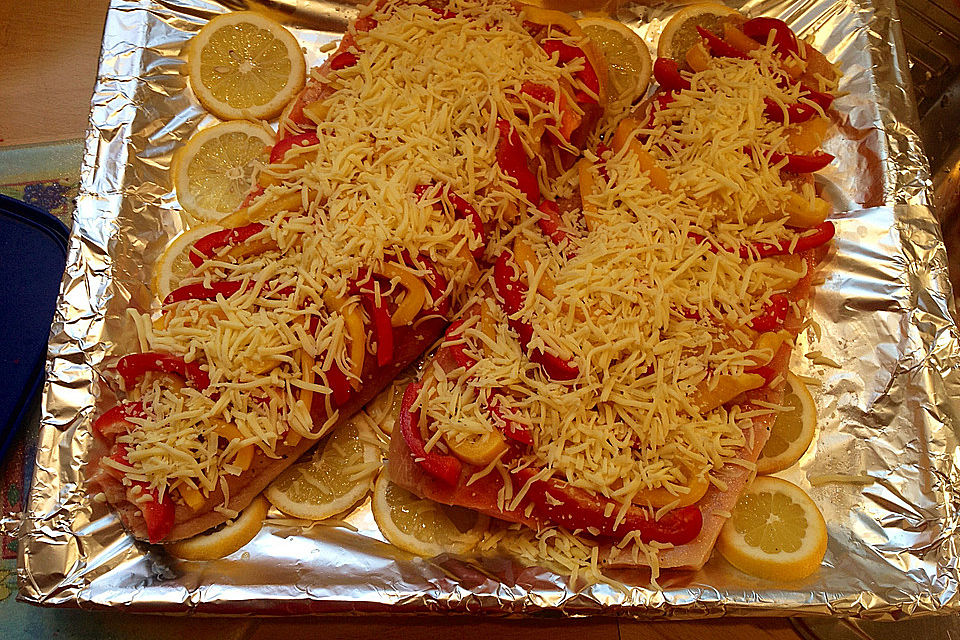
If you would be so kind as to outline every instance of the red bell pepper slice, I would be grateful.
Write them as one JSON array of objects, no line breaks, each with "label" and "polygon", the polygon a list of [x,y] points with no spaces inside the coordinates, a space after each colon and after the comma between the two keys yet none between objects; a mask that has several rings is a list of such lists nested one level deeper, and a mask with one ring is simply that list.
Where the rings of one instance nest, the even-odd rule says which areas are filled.
[{"label": "red bell pepper slice", "polygon": [[135,425],[128,420],[132,417],[141,418],[145,416],[143,405],[138,402],[122,402],[100,415],[93,423],[91,427],[94,433],[102,439],[112,443],[118,435],[129,432]]},{"label": "red bell pepper slice", "polygon": [[566,232],[561,228],[562,222],[558,206],[554,201],[543,200],[537,208],[543,215],[537,219],[538,225],[543,233],[556,245],[561,245],[568,237]]},{"label": "red bell pepper slice", "polygon": [[377,296],[373,286],[374,276],[369,273],[361,273],[359,277],[352,283],[350,289],[354,292],[360,294],[362,304],[373,322],[374,333],[377,344],[377,360],[379,366],[384,367],[393,362],[394,342],[393,329],[391,321],[391,317],[386,296],[381,295]]},{"label": "red bell pepper slice", "polygon": [[760,314],[749,323],[750,328],[761,333],[779,330],[783,325],[788,312],[790,308],[790,302],[788,298],[781,294],[773,294],[770,298],[769,302],[765,304],[763,309]]},{"label": "red bell pepper slice", "polygon": [[597,99],[592,96],[599,96],[600,86],[597,74],[583,50],[578,47],[566,43],[558,39],[546,39],[541,42],[542,49],[550,56],[557,52],[559,62],[565,64],[577,59],[584,59],[584,68],[575,74],[576,78],[586,86],[593,95],[589,95],[582,91],[577,91],[574,97],[578,103],[596,103]]},{"label": "red bell pepper slice", "polygon": [[710,53],[716,56],[749,60],[751,57],[746,53],[729,44],[719,36],[705,28],[697,25],[696,29],[699,35],[705,40]]},{"label": "red bell pepper slice", "polygon": [[769,386],[780,374],[780,372],[774,368],[768,365],[761,366],[745,370],[749,373],[760,375],[764,378],[765,382],[764,386]]},{"label": "red bell pepper slice", "polygon": [[[482,219],[478,211],[464,199],[457,194],[451,189],[445,188],[447,197],[454,209],[455,218],[468,220],[472,226],[474,234],[480,241],[480,245],[471,252],[474,258],[478,258],[483,254],[486,242],[486,236]],[[432,185],[419,185],[414,189],[414,193],[421,199]],[[441,205],[437,203],[438,208]]]},{"label": "red bell pepper slice", "polygon": [[[243,283],[236,281],[223,281],[213,283],[208,287],[202,283],[198,283],[182,286],[172,291],[162,302],[164,306],[188,300],[211,300],[216,299],[218,295],[228,298],[235,294],[243,288]],[[248,283],[246,290],[252,289],[253,283]]]},{"label": "red bell pepper slice", "polygon": [[745,21],[741,28],[745,35],[761,43],[766,44],[771,30],[775,33],[773,41],[775,49],[780,56],[784,58],[794,54],[799,54],[799,48],[795,34],[784,21],[769,17],[758,17]]},{"label": "red bell pepper slice", "polygon": [[358,62],[358,56],[352,52],[346,51],[335,55],[330,59],[329,66],[332,71],[336,71],[353,66]]},{"label": "red bell pepper slice", "polygon": [[411,411],[411,407],[416,400],[422,388],[422,383],[411,383],[406,389],[401,404],[401,408],[398,418],[398,427],[407,446],[413,455],[415,462],[429,475],[450,486],[455,486],[459,480],[463,464],[454,456],[425,451],[425,443],[419,428],[420,411]]},{"label": "red bell pepper slice", "polygon": [[519,272],[512,264],[512,255],[507,252],[502,252],[494,267],[494,283],[503,309],[508,316],[508,324],[517,333],[521,346],[527,353],[529,359],[541,366],[548,377],[558,381],[568,381],[579,377],[579,369],[568,361],[553,354],[547,353],[535,348],[528,348],[533,335],[532,324],[514,317],[521,310],[528,289],[519,279]]},{"label": "red bell pepper slice", "polygon": [[664,57],[658,57],[653,66],[654,77],[663,89],[667,91],[674,91],[689,90],[691,87],[690,81],[683,77],[680,72],[678,65],[673,59]]},{"label": "red bell pepper slice", "polygon": [[334,362],[326,372],[326,380],[332,391],[333,406],[337,407],[345,405],[352,397],[353,391],[347,376],[342,372],[338,365]]},{"label": "red bell pepper slice", "polygon": [[276,143],[271,151],[269,163],[274,164],[282,163],[287,152],[291,150],[294,146],[306,147],[316,145],[320,142],[319,137],[314,133],[305,133],[300,135],[290,136],[282,139]]},{"label": "red bell pepper slice", "polygon": [[528,428],[520,425],[517,422],[506,417],[505,410],[498,401],[494,400],[488,407],[489,411],[494,415],[498,424],[497,425],[505,437],[525,445],[532,446],[533,440]]},{"label": "red bell pepper slice", "polygon": [[265,226],[260,223],[252,223],[244,226],[210,233],[195,242],[188,256],[191,263],[196,267],[201,266],[204,260],[214,256],[218,250],[228,246],[235,246],[246,241],[263,230]]},{"label": "red bell pepper slice", "polygon": [[251,205],[258,197],[264,193],[264,189],[261,185],[256,185],[247,195],[243,201],[238,209],[242,209],[247,207]]},{"label": "red bell pepper slice", "polygon": [[[786,113],[791,123],[801,123],[809,120],[820,113],[813,105],[801,102],[787,105]],[[807,99],[816,104],[824,111],[828,110],[834,99],[832,95],[807,88],[804,84],[800,87],[805,91],[801,97]],[[763,98],[766,105],[764,114],[771,119],[783,123],[786,119],[783,107],[771,98]]]},{"label": "red bell pepper slice", "polygon": [[556,93],[551,87],[530,81],[524,81],[521,86],[521,93],[529,95],[540,102],[548,104],[553,104],[556,98]]},{"label": "red bell pepper slice", "polygon": [[537,205],[540,201],[540,191],[537,177],[529,167],[526,154],[520,142],[515,129],[504,119],[498,118],[496,124],[501,136],[496,151],[497,163],[501,171],[516,181],[518,189],[532,203]]},{"label": "red bell pepper slice", "polygon": [[[579,530],[593,532],[599,537],[619,539],[636,530],[642,541],[667,543],[682,545],[696,538],[702,527],[702,514],[696,505],[675,509],[657,519],[645,509],[638,507],[629,507],[618,525],[617,520],[621,505],[615,501],[604,498],[554,479],[530,481],[538,471],[528,468],[511,472],[518,483],[516,490],[530,483],[525,497],[534,505],[534,512],[537,516],[573,531]],[[611,514],[605,515],[609,505],[614,505]]]},{"label": "red bell pepper slice", "polygon": [[115,367],[123,380],[125,389],[132,389],[139,379],[149,372],[176,374],[185,380],[195,388],[202,391],[208,387],[210,383],[208,374],[197,361],[187,363],[182,357],[154,352],[130,354],[121,358]]},{"label": "red bell pepper slice", "polygon": [[357,19],[354,23],[354,29],[358,32],[364,32],[372,30],[378,26],[378,21],[370,16],[365,16]]},{"label": "red bell pepper slice", "polygon": [[[813,228],[813,233],[806,233],[800,236],[794,246],[792,241],[781,241],[777,243],[753,243],[741,246],[738,251],[740,257],[745,258],[756,256],[763,258],[781,255],[790,255],[807,251],[822,246],[831,240],[835,234],[835,225],[830,221],[826,221]],[[690,237],[701,243],[706,241],[706,237],[690,232]],[[711,245],[710,250],[715,253],[721,249],[729,252],[733,249]]]},{"label": "red bell pepper slice", "polygon": [[445,335],[445,341],[450,340],[456,340],[457,342],[446,344],[444,345],[450,352],[454,360],[458,366],[468,370],[476,364],[478,361],[466,353],[464,343],[459,340],[463,337],[460,329],[463,325],[463,320],[458,320],[449,326]]},{"label": "red bell pepper slice", "polygon": [[428,4],[428,8],[433,12],[441,19],[450,19],[456,17],[456,13],[452,12],[452,11],[430,6]]},{"label": "red bell pepper slice", "polygon": [[826,167],[834,160],[834,156],[828,153],[822,152],[818,152],[809,155],[787,154],[776,152],[771,152],[769,156],[769,160],[771,164],[777,164],[786,159],[786,164],[782,169],[791,173],[810,173],[818,171]]},{"label": "red bell pepper slice", "polygon": [[[140,510],[145,522],[150,543],[155,544],[165,538],[171,531],[175,523],[175,506],[166,494],[161,502],[158,490],[150,488],[149,483],[133,480],[130,487],[140,487],[141,490],[137,497],[145,495],[152,495],[152,500],[140,502],[132,501]],[[130,466],[127,457],[127,445],[119,445],[116,452],[110,458],[124,465]]]}]

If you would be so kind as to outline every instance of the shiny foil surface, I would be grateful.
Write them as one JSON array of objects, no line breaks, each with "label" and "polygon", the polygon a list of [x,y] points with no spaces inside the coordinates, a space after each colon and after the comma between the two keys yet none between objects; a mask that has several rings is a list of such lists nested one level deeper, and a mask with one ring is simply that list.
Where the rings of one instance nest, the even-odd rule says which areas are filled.
[{"label": "shiny foil surface", "polygon": [[[138,347],[124,313],[128,306],[147,310],[154,301],[146,283],[162,248],[183,226],[168,170],[172,153],[197,130],[216,121],[201,108],[182,75],[184,43],[211,17],[226,10],[259,7],[294,30],[313,66],[324,60],[317,48],[338,39],[357,8],[328,1],[274,0],[247,7],[232,0],[114,0],[108,14],[86,145],[68,264],[50,339],[41,434],[27,514],[21,526],[19,566],[20,599],[36,604],[135,611],[288,614],[357,611],[442,611],[512,613],[612,614],[670,618],[734,615],[839,615],[890,618],[960,609],[957,529],[958,525],[960,350],[941,231],[928,204],[928,167],[912,125],[916,119],[894,0],[794,0],[736,5],[749,14],[782,17],[838,65],[844,75],[835,107],[843,121],[824,145],[838,160],[818,176],[834,206],[838,233],[811,311],[823,334],[803,333],[790,368],[821,382],[813,392],[820,414],[817,439],[798,464],[779,475],[803,487],[821,508],[829,528],[829,546],[821,570],[802,582],[783,584],[754,579],[735,570],[716,554],[701,572],[664,573],[654,589],[645,570],[610,572],[624,587],[599,584],[575,589],[554,573],[498,557],[469,562],[453,558],[417,559],[385,543],[365,503],[346,519],[355,529],[321,525],[306,529],[269,524],[241,551],[215,562],[182,562],[129,537],[106,505],[92,499],[83,483],[93,417],[114,403],[103,364]],[[642,34],[654,52],[658,31],[677,7],[622,4],[613,14]],[[827,474],[869,475],[869,484],[815,482]],[[836,369],[803,356],[815,349],[838,364]]]}]

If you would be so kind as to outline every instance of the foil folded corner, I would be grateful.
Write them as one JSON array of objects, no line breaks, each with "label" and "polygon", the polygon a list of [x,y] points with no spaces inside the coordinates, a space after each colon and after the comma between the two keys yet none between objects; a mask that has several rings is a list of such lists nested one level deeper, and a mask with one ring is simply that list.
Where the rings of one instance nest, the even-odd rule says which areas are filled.
[{"label": "foil folded corner", "polygon": [[[960,565],[958,561],[960,345],[940,228],[928,205],[930,181],[926,161],[912,126],[916,118],[893,0],[816,0],[747,2],[738,9],[783,18],[842,68],[841,127],[826,144],[838,161],[818,179],[835,205],[838,234],[811,312],[822,331],[801,334],[795,369],[819,381],[820,435],[799,464],[780,475],[806,489],[824,512],[830,544],[821,571],[799,583],[775,584],[741,575],[717,555],[697,573],[664,573],[655,588],[644,571],[615,570],[610,583],[573,587],[564,578],[538,567],[523,567],[507,559],[411,558],[384,543],[366,503],[347,518],[351,528],[323,526],[301,529],[269,523],[242,552],[211,563],[181,562],[128,536],[108,508],[84,491],[84,466],[93,415],[109,403],[98,365],[132,342],[124,309],[149,306],[148,270],[169,238],[183,227],[167,171],[174,148],[211,120],[192,96],[181,74],[183,45],[210,16],[235,6],[226,0],[113,0],[106,23],[67,266],[50,338],[42,422],[30,496],[19,538],[19,599],[39,605],[169,612],[292,614],[356,611],[604,614],[667,618],[791,615],[843,615],[885,619],[960,610]],[[288,24],[305,48],[310,65],[322,61],[319,47],[340,37],[356,7],[346,2],[265,0],[256,4]],[[651,46],[673,7],[619,4],[614,16],[636,29]],[[815,366],[802,353],[815,350],[839,366]],[[852,474],[870,481],[854,485],[829,481]]]}]

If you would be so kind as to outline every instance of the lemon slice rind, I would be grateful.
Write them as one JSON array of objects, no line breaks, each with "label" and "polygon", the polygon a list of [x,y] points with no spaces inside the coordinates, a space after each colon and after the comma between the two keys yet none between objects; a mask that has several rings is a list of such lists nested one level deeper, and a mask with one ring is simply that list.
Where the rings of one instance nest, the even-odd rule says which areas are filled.
[{"label": "lemon slice rind", "polygon": [[277,116],[304,86],[306,69],[303,53],[295,37],[281,25],[259,13],[250,10],[223,14],[212,19],[193,37],[187,48],[187,70],[194,93],[206,109],[221,119],[269,119]]},{"label": "lemon slice rind", "polygon": [[179,151],[172,166],[173,180],[179,203],[186,212],[201,221],[214,222],[221,219],[240,206],[253,185],[253,176],[265,156],[265,149],[274,143],[274,132],[267,127],[247,121],[233,121],[218,124],[195,133]]},{"label": "lemon slice rind", "polygon": [[[817,571],[826,552],[828,535],[824,519],[815,503],[801,488],[781,478],[760,475],[754,480],[741,497],[719,535],[717,549],[730,564],[748,574],[773,581],[792,581],[804,579]],[[802,528],[800,544],[796,545],[796,537]]]},{"label": "lemon slice rind", "polygon": [[[343,513],[358,504],[369,492],[380,458],[379,448],[373,444],[375,437],[364,433],[367,428],[360,413],[350,421],[337,428],[317,451],[312,459],[294,464],[277,477],[266,489],[265,496],[276,507],[289,516],[310,520],[323,520]],[[360,453],[363,467],[353,472],[343,465],[343,451],[347,448],[353,449],[350,453]]]},{"label": "lemon slice rind", "polygon": [[[783,404],[788,404],[796,408],[792,411],[778,413],[769,438],[757,462],[757,473],[763,476],[786,469],[799,461],[814,440],[817,420],[817,412],[815,402],[806,385],[794,374],[787,372],[785,376],[786,387]],[[783,449],[774,455],[770,453],[775,447]],[[797,398],[796,404],[789,399],[792,394]],[[798,409],[800,414],[794,415]]]},{"label": "lemon slice rind", "polygon": [[269,503],[261,496],[257,496],[251,504],[239,514],[237,518],[223,526],[208,533],[204,533],[181,541],[165,545],[166,552],[175,557],[186,560],[204,561],[215,560],[236,552],[252,540],[261,529],[269,508]]},{"label": "lemon slice rind", "polygon": [[[488,516],[474,512],[476,520],[472,527],[466,531],[459,530],[450,519],[448,514],[452,508],[467,511],[460,507],[450,507],[425,499],[420,498],[391,482],[386,472],[382,472],[375,483],[372,501],[372,513],[381,532],[390,543],[404,551],[422,557],[431,558],[445,553],[461,555],[468,554],[475,549],[489,523]],[[401,514],[408,522],[401,524],[395,518]]]},{"label": "lemon slice rind", "polygon": [[187,251],[196,241],[205,236],[221,229],[217,224],[203,224],[186,230],[171,239],[155,265],[151,282],[151,289],[158,298],[162,300],[173,290],[178,282],[192,266],[187,255]]},{"label": "lemon slice rind", "polygon": [[610,87],[609,92],[611,100],[632,102],[647,92],[651,77],[652,63],[649,50],[644,40],[625,24],[613,19],[602,17],[581,18],[578,23],[586,36],[590,38],[603,54],[606,61]]},{"label": "lemon slice rind", "polygon": [[716,31],[720,20],[725,17],[736,14],[735,10],[718,3],[708,2],[702,2],[685,7],[676,13],[664,26],[659,37],[657,51],[658,57],[670,58],[678,62],[681,66],[685,65],[685,55],[689,48],[700,42],[700,37],[696,30],[696,26],[701,26]]}]

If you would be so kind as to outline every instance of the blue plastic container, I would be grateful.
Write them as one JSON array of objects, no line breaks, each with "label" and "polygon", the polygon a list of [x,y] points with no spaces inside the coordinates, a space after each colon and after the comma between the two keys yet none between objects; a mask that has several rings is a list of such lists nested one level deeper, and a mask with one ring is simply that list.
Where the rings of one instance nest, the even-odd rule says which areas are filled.
[{"label": "blue plastic container", "polygon": [[43,384],[45,359],[50,329],[67,255],[68,229],[51,214],[14,199],[0,195],[0,320],[0,360],[3,380],[0,384],[0,460],[12,441]]}]

